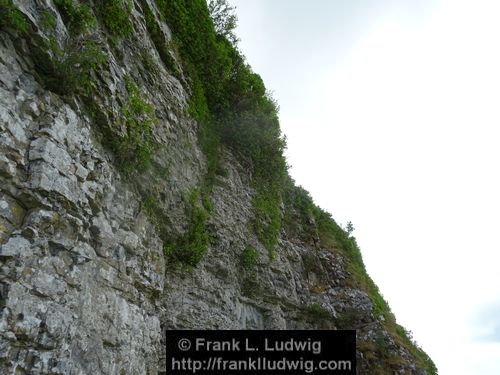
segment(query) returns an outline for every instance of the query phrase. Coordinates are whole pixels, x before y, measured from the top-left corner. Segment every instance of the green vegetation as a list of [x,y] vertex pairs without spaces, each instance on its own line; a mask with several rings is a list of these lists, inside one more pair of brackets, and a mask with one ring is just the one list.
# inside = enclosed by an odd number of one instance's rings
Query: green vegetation
[[156,62],[151,54],[150,50],[146,48],[141,48],[140,52],[140,56],[145,69],[154,76],[158,75],[160,71],[160,67],[159,66]]
[[387,343],[385,338],[383,334],[379,332],[376,337],[375,339],[375,343],[376,347],[379,352],[386,352],[387,350]]
[[236,27],[237,23],[237,18],[235,12],[235,7],[231,6],[226,0],[210,0],[208,3],[209,12],[214,24],[215,29],[217,34],[225,38],[229,41],[234,45],[239,41],[234,31]]
[[117,157],[118,165],[125,171],[130,171],[133,169],[142,169],[147,168],[150,164],[156,144],[153,138],[152,129],[157,122],[154,106],[143,99],[143,95],[139,89],[129,76],[125,76],[125,82],[128,93],[127,100],[122,107],[121,110],[125,120],[125,132],[121,138],[115,139],[112,144],[112,148]]
[[218,176],[222,176],[220,177],[227,178],[229,175],[229,170],[219,163],[218,165],[217,163],[216,174]]
[[90,39],[81,40],[78,45],[71,44],[69,48],[60,55],[62,58],[57,61],[55,69],[56,75],[61,79],[59,84],[69,91],[78,92],[82,94],[89,95],[93,90],[95,86],[93,74],[99,67],[107,62],[107,57],[99,43]]
[[244,296],[251,298],[262,294],[262,286],[256,281],[255,277],[251,274],[245,277],[244,277],[242,281],[241,282],[241,294]]
[[307,191],[300,186],[296,186],[292,179],[288,177],[283,194],[284,199],[283,200],[285,207],[283,219],[283,224],[289,233],[293,233],[306,242],[314,242],[318,235],[317,228],[314,217],[314,205],[312,199]]
[[428,374],[433,375],[439,374],[437,368],[432,360],[418,344],[413,340],[412,333],[401,326],[396,324],[396,328],[395,328],[397,336],[402,344],[403,344],[418,361]]
[[207,210],[200,202],[200,192],[196,188],[189,196],[187,208],[189,220],[189,224],[187,232],[179,238],[166,244],[164,250],[168,260],[174,264],[180,264],[189,267],[195,267],[201,260],[207,251],[211,239],[206,227],[208,215]]
[[262,243],[267,249],[272,260],[275,256],[275,248],[278,242],[278,237],[281,227],[281,213],[279,204],[281,198],[276,190],[267,191],[264,189],[257,189],[254,199],[254,206],[256,210],[256,220],[254,220],[254,229],[257,236]]
[[87,38],[79,39],[71,39],[65,45],[60,46],[55,38],[50,37],[47,42],[43,43],[41,48],[34,52],[34,59],[36,63],[38,71],[41,75],[47,88],[59,94],[63,95],[74,94],[90,95],[95,85],[93,77],[94,72],[102,65],[107,62],[107,58],[99,44],[95,41]]
[[[135,169],[143,169],[149,166],[156,146],[152,130],[157,121],[154,107],[144,97],[140,90],[130,77],[124,76],[126,90],[128,94],[121,108],[122,118],[114,120],[123,126],[119,129],[112,129],[106,115],[98,112],[92,98],[92,94],[95,90],[95,73],[108,59],[101,46],[101,42],[88,31],[97,26],[97,22],[89,6],[77,0],[54,0],[56,5],[72,37],[61,45],[53,35],[56,23],[54,16],[47,11],[42,12],[42,23],[49,37],[33,52],[36,66],[47,88],[62,95],[78,94],[84,97],[88,111],[104,133],[105,142],[115,154],[116,165],[124,172],[128,173]],[[96,4],[99,16],[106,27],[116,38],[130,34],[133,30],[131,20],[132,2],[128,0],[111,1],[105,0]]]
[[88,5],[84,4],[80,4],[78,0],[54,0],[54,3],[57,7],[68,29],[73,35],[77,35],[86,32],[89,28],[94,27],[97,23]]
[[[376,285],[367,273],[362,259],[361,252],[355,238],[351,234],[353,229],[352,222],[346,230],[342,229],[329,214],[314,204],[308,192],[301,188],[289,183],[285,193],[285,223],[290,223],[296,220],[303,226],[307,226],[311,216],[314,220],[322,247],[339,252],[344,256],[350,277],[348,281],[352,287],[359,288],[367,292],[373,304],[373,312],[376,318],[382,318],[382,323],[388,332],[404,346],[419,362],[420,366],[432,375],[437,374],[437,370],[433,362],[411,337],[408,331],[396,323],[396,319]],[[339,317],[337,324],[342,328],[350,327],[354,319],[352,312],[348,312],[343,316]]]
[[[281,225],[280,203],[282,198],[283,184],[287,174],[287,168],[283,153],[285,142],[281,136],[278,118],[278,107],[267,91],[260,76],[253,72],[235,45],[235,40],[228,40],[226,32],[232,30],[230,9],[219,8],[220,26],[217,30],[212,20],[205,0],[155,0],[166,21],[173,31],[175,44],[180,52],[184,69],[190,80],[190,112],[200,123],[199,140],[208,162],[208,171],[205,180],[205,195],[210,193],[218,169],[220,144],[231,148],[245,166],[251,171],[257,192],[254,202],[256,210],[255,230],[259,238],[273,257]],[[219,1],[221,6],[225,1]]]
[[[395,366],[397,367],[405,364],[401,357],[387,350],[389,345],[388,338],[380,333],[375,338],[374,342],[359,340],[358,343],[358,349],[363,352],[365,360],[374,374],[387,374],[390,369]],[[437,375],[438,373],[436,366],[423,350],[411,339],[411,333],[406,331],[400,327],[402,332],[400,333],[407,339],[403,343],[400,336],[392,336],[398,344],[405,346],[416,359],[420,367],[424,370],[426,374],[433,375]]]
[[171,222],[168,216],[164,212],[162,208],[158,206],[156,199],[152,196],[148,196],[144,193],[141,192],[143,208],[145,212],[150,220],[155,226],[158,234],[161,240],[165,243],[171,242],[170,235],[170,226]]
[[[155,225],[164,244],[165,255],[171,264],[195,267],[207,252],[211,239],[207,226],[211,205],[209,197],[217,175],[224,175],[219,158],[221,146],[230,148],[251,175],[255,194],[254,198],[255,218],[252,228],[273,259],[282,225],[306,241],[318,238],[321,246],[344,255],[350,276],[349,285],[366,290],[373,304],[373,311],[391,335],[410,351],[429,374],[438,374],[435,365],[413,340],[410,333],[398,325],[387,303],[367,273],[356,240],[352,235],[352,224],[345,230],[336,223],[329,214],[315,205],[307,192],[294,184],[287,173],[287,166],[283,154],[285,143],[280,131],[277,105],[266,89],[261,77],[253,72],[236,46],[237,39],[233,32],[236,20],[231,8],[225,0],[211,0],[209,9],[205,0],[155,0],[162,17],[173,31],[174,41],[169,45],[146,1],[141,1],[148,31],[165,66],[177,77],[181,77],[176,60],[171,53],[172,49],[179,51],[190,94],[189,113],[197,119],[199,124],[198,135],[200,145],[206,157],[208,168],[202,187],[194,191],[187,200],[186,209],[188,224],[185,233],[177,238],[171,238],[169,219],[152,196],[144,196],[143,208]],[[41,13],[41,25],[49,31],[47,41],[39,44],[33,55],[37,71],[49,89],[62,95],[76,94],[81,95],[103,130],[104,136],[116,156],[117,163],[124,172],[149,167],[156,146],[153,136],[153,128],[157,122],[155,109],[130,77],[125,77],[125,87],[128,94],[121,108],[121,136],[117,136],[117,129],[111,129],[106,116],[97,112],[91,97],[96,85],[94,81],[95,72],[108,60],[97,40],[91,39],[89,30],[98,25],[89,6],[77,0],[53,0],[72,36],[67,43],[59,43],[52,34],[56,26],[56,18],[47,11]],[[128,36],[133,32],[132,11],[134,3],[130,0],[102,0],[94,3],[97,17],[115,40]],[[29,30],[28,20],[14,5],[13,0],[0,0],[0,30],[12,29],[26,34]],[[242,252],[240,260],[243,268],[250,271],[255,267],[259,253],[248,245]],[[319,321],[332,319],[331,314],[318,304],[303,307],[302,312]],[[242,293],[250,295],[259,288],[251,277],[242,281]],[[304,257],[305,268],[312,270],[319,265],[313,259]],[[345,326],[351,325],[353,317],[348,313],[337,322]],[[154,70],[154,63],[142,52],[143,57],[150,69]],[[280,209],[283,202],[286,210]]]
[[43,28],[52,32],[56,29],[57,22],[56,18],[50,11],[46,10],[45,10],[41,12],[41,24]]
[[0,30],[2,30],[10,28],[15,30],[20,33],[27,33],[29,25],[23,13],[16,8],[12,0],[0,0]]
[[[114,113],[107,112],[104,106],[96,105],[92,97],[85,97],[85,103],[89,114],[93,121],[100,129],[103,135],[103,143],[113,152],[115,164],[122,173],[129,175],[135,171],[147,169],[151,165],[153,153],[158,146],[153,136],[153,128],[158,122],[154,106],[149,102],[130,76],[125,76],[124,81],[127,94],[121,106],[120,115],[114,118]],[[155,202],[153,198],[143,193],[144,204],[151,206]],[[166,173],[158,169],[157,174]]]
[[164,244],[164,253],[170,266],[180,266],[186,269],[190,269],[198,264],[206,253],[211,242],[211,238],[207,229],[208,209],[204,206],[199,189],[194,189],[187,198],[186,211],[188,218],[188,228],[184,234],[176,238],[172,237],[171,220],[158,205],[157,201],[151,196],[143,196],[143,208],[149,218],[156,228],[158,234]]
[[180,78],[181,74],[178,68],[177,64],[175,60],[169,51],[173,46],[167,43],[158,23],[155,17],[148,4],[145,0],[141,0],[141,5],[144,13],[146,24],[147,29],[159,55],[166,67],[175,77]]
[[312,272],[317,273],[321,273],[322,269],[321,263],[317,255],[311,252],[304,255],[302,259],[304,266],[305,270],[307,273]]
[[253,246],[249,245],[247,245],[244,249],[240,256],[240,263],[243,268],[248,271],[249,271],[253,270],[257,263],[259,257],[259,253],[258,252]]
[[96,27],[97,23],[88,5],[80,3],[76,0],[54,0],[56,5],[72,37],[60,43],[56,38],[55,32],[57,21],[54,15],[48,10],[41,11],[41,25],[44,29],[46,39],[39,39],[39,43],[32,45],[32,51],[36,68],[47,89],[62,95],[78,94],[89,97],[95,88],[95,72],[109,60],[105,54],[99,41],[89,33],[90,29]]
[[187,234],[185,235],[180,243],[180,249],[183,250],[176,253],[176,258],[183,263],[193,266],[196,266],[206,253],[210,242],[210,238],[206,229],[207,212],[203,207],[195,206],[192,210],[189,228]]
[[130,0],[99,0],[96,4],[97,10],[102,22],[107,29],[114,37],[119,38],[128,36],[133,32],[132,15],[133,2]]

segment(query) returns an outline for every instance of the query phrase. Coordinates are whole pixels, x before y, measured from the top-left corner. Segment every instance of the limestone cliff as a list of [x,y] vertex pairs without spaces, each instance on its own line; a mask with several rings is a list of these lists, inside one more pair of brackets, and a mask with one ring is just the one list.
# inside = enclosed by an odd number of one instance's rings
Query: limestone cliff
[[[1,0],[0,11],[0,374],[156,374],[163,370],[165,328],[247,329],[342,328],[358,329],[358,374],[432,374],[433,364],[411,341],[388,313],[377,310],[373,295],[357,278],[341,241],[322,241],[314,215],[301,222],[299,212],[285,202],[278,207],[283,220],[272,252],[256,231],[255,185],[249,165],[229,147],[221,143],[211,189],[204,190],[210,161],[200,142],[200,123],[189,109],[195,91],[182,59],[182,44],[171,42],[176,33],[163,16],[165,1],[117,1],[127,16],[116,24],[104,15],[117,9],[108,1]],[[205,252],[183,262],[175,262],[172,253],[182,260],[182,246],[209,243]],[[191,242],[181,240],[190,236],[194,221],[203,226],[204,236]]]

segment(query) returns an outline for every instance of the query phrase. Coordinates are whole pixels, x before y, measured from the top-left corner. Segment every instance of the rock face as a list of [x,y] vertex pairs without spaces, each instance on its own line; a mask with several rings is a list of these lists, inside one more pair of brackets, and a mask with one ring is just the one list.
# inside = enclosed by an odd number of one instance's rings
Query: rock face
[[[213,207],[207,224],[213,236],[208,252],[197,267],[190,270],[169,267],[165,260],[161,236],[145,204],[144,196],[150,197],[168,220],[168,228],[175,235],[187,229],[186,198],[200,183],[206,170],[206,162],[197,140],[197,124],[187,113],[188,92],[183,72],[175,78],[160,58],[146,28],[143,8],[148,6],[153,15],[159,14],[153,1],[135,1],[132,14],[134,33],[125,40],[113,41],[103,31],[97,37],[108,57],[105,69],[93,75],[95,112],[101,116],[101,124],[78,95],[64,94],[48,88],[41,75],[40,49],[43,41],[51,39],[62,45],[70,34],[52,0],[27,0],[13,2],[29,22],[30,36],[10,28],[0,29],[0,374],[156,374],[162,371],[164,356],[164,330],[170,328],[241,329],[283,329],[354,328],[358,330],[359,374],[425,374],[409,351],[385,329],[383,323],[374,315],[372,302],[366,292],[347,284],[348,273],[343,255],[302,240],[282,229],[275,259],[271,258],[254,233],[250,224],[255,215],[252,201],[254,193],[248,173],[229,150],[224,150],[222,162],[227,173],[218,177],[210,197]],[[153,130],[154,140],[162,146],[155,151],[152,169],[125,175],[117,169],[113,154],[104,139],[103,123],[117,121],[127,100],[125,76],[137,82],[143,98],[154,105],[158,121]],[[248,244],[258,251],[258,260],[252,269],[243,268],[240,260],[243,250]],[[168,41],[171,36],[167,25],[157,18],[163,38]],[[48,13],[53,15],[54,24],[48,32],[43,21]],[[381,352],[387,353],[383,360],[376,357]],[[119,137],[119,128],[111,135]]]

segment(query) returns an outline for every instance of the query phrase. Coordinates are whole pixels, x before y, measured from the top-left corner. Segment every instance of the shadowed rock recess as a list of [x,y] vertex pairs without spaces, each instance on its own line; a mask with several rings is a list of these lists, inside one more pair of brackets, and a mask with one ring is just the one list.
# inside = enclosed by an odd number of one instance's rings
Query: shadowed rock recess
[[171,328],[238,329],[357,329],[358,374],[437,374],[434,364],[396,320],[366,272],[355,239],[312,202],[310,196],[287,176],[276,106],[257,74],[253,73],[235,46],[213,25],[205,0],[88,0],[0,0],[0,374],[158,374],[165,367],[164,330]]

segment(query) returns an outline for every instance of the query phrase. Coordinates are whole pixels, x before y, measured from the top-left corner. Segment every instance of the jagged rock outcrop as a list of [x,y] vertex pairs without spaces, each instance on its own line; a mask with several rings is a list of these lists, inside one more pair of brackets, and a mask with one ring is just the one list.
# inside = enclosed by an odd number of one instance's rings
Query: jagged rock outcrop
[[[407,348],[385,329],[382,321],[375,314],[368,294],[348,282],[349,274],[342,253],[300,238],[293,232],[282,228],[274,260],[260,242],[251,225],[255,215],[252,199],[255,193],[247,170],[227,148],[220,158],[226,173],[218,175],[210,196],[213,207],[206,224],[212,237],[208,252],[197,266],[189,270],[169,265],[164,255],[164,239],[155,220],[162,217],[172,236],[184,233],[188,225],[188,196],[203,180],[207,162],[197,140],[197,124],[186,109],[190,90],[174,51],[169,52],[178,72],[172,75],[147,29],[144,6],[154,17],[163,39],[168,42],[172,36],[153,1],[135,1],[130,15],[134,32],[124,40],[114,39],[103,29],[91,36],[104,49],[107,60],[102,69],[90,72],[92,95],[64,93],[44,78],[43,59],[55,58],[47,49],[47,40],[64,47],[72,37],[60,11],[51,0],[13,1],[28,23],[28,33],[6,26],[0,32],[0,374],[155,374],[162,371],[164,356],[163,330],[170,328],[245,329],[354,328],[358,330],[359,374],[425,374]],[[127,78],[135,82],[144,101],[155,108],[156,123],[151,134],[157,144],[150,169],[124,173],[116,164],[108,137],[119,137],[121,127],[111,131],[109,124],[123,122],[124,110],[131,95],[127,87]],[[256,264],[249,269],[241,265],[241,254],[249,244],[258,252]],[[151,215],[150,201],[159,215]]]

